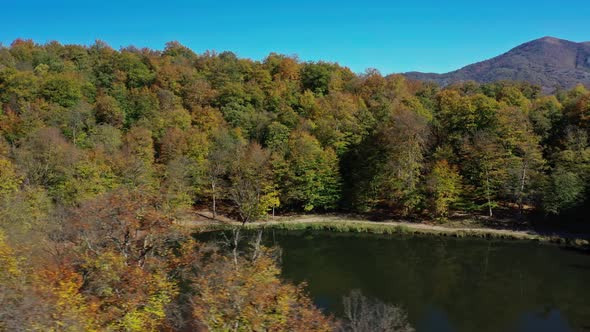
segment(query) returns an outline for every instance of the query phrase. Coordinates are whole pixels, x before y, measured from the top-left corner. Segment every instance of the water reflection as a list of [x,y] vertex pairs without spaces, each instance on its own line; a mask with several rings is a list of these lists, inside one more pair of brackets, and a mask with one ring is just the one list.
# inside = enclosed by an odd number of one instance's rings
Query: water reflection
[[447,316],[444,311],[439,308],[432,307],[427,309],[425,314],[420,318],[418,327],[416,328],[420,331],[428,331],[451,332],[456,330],[452,328]]
[[526,313],[522,314],[517,326],[513,331],[516,332],[542,332],[565,331],[573,331],[559,310],[553,309],[546,313]]
[[420,331],[538,331],[542,330],[561,331],[577,331],[590,324],[589,286],[590,270],[581,268],[590,264],[590,255],[561,250],[556,247],[525,242],[495,242],[483,240],[441,238],[389,237],[319,233],[291,233],[275,233],[275,241],[283,248],[283,275],[296,282],[306,281],[310,292],[320,305],[341,318],[345,312],[340,298],[354,289],[360,289],[364,295],[386,303],[400,304],[407,311],[410,324]]
[[406,313],[402,307],[383,302],[376,298],[370,298],[364,295],[359,289],[351,291],[350,294],[343,297],[343,316],[340,322],[339,332],[373,332],[377,331],[388,332],[413,332],[415,331],[408,322]]

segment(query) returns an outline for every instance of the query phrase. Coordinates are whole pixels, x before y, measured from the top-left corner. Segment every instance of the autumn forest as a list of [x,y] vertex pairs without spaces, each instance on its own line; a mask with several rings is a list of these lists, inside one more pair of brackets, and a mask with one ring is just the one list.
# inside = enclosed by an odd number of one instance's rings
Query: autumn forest
[[588,211],[590,168],[590,92],[582,85],[548,95],[530,83],[506,81],[483,84],[465,82],[443,87],[369,69],[361,75],[332,62],[301,62],[297,57],[271,54],[261,61],[239,58],[231,52],[197,54],[177,42],[169,42],[162,51],[129,47],[116,50],[100,40],[89,46],[36,43],[20,39],[0,49],[0,285],[0,331],[287,331],[317,331],[348,330],[345,324],[317,309],[303,287],[281,280],[278,249],[262,246],[255,235],[247,249],[237,252],[235,242],[217,246],[198,241],[178,222],[197,209],[210,211],[213,218],[222,215],[245,224],[269,219],[272,214],[339,213],[433,221],[443,225],[460,215],[486,218],[491,222],[500,217],[515,221],[540,220],[559,228],[564,222],[575,223]]

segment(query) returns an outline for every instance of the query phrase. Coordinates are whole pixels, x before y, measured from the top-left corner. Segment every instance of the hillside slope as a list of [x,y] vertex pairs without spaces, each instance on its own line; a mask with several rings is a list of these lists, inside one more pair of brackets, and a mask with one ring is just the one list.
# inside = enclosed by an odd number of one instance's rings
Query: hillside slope
[[491,59],[469,65],[458,70],[443,74],[412,72],[403,74],[410,79],[434,81],[442,85],[446,85],[456,82],[471,80],[484,83],[501,80],[514,80],[525,81],[542,86],[544,90],[553,90],[557,88],[570,88],[580,83],[590,87],[590,42],[579,43],[550,37],[544,37],[518,46],[507,52]]

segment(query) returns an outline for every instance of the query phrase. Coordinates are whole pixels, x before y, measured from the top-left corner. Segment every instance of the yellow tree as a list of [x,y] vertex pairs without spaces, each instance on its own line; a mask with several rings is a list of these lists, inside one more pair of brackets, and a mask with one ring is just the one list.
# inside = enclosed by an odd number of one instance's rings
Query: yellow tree
[[430,195],[429,196],[430,203],[433,214],[438,217],[446,217],[452,204],[458,201],[461,191],[461,177],[458,172],[457,168],[451,165],[445,160],[441,160],[436,162],[426,180],[427,189]]
[[270,166],[270,152],[264,149],[259,145],[255,143],[251,143],[241,149],[230,171],[230,175],[229,196],[235,205],[238,213],[243,224],[251,221],[255,221],[267,215],[268,211],[273,207],[279,206],[278,194],[272,179],[272,174]]
[[22,181],[21,177],[17,175],[15,168],[12,162],[8,159],[0,155],[0,196],[16,191]]
[[201,272],[192,281],[196,293],[192,300],[193,306],[192,315],[195,328],[206,328],[213,331],[333,331],[334,323],[316,308],[300,287],[283,283],[279,278],[280,270],[267,252],[252,261],[240,259],[237,267],[226,257],[217,256],[203,266]]

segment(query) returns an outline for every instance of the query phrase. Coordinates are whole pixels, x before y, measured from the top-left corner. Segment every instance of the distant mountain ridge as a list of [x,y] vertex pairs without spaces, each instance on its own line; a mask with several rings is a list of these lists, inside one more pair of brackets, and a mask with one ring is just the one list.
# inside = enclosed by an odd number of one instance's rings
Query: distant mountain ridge
[[458,70],[442,74],[414,72],[403,73],[407,78],[419,80],[434,81],[444,86],[452,83],[471,80],[484,83],[502,80],[510,80],[525,81],[539,85],[546,91],[551,91],[557,88],[570,88],[578,84],[583,84],[590,87],[590,42],[583,42],[579,43],[552,37],[544,37],[520,45],[501,55],[487,60],[469,65]]

